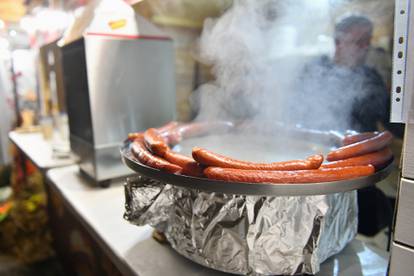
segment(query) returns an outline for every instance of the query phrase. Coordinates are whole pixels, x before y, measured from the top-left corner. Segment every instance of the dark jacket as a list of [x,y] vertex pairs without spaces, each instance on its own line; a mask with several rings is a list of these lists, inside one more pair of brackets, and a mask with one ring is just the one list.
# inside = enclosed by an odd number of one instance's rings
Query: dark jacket
[[[298,119],[299,122],[312,128],[323,129],[334,129],[342,131],[350,129],[360,132],[367,131],[373,131],[377,129],[377,121],[388,126],[389,116],[389,94],[381,77],[375,70],[366,66],[360,66],[352,69],[341,67],[335,64],[327,56],[322,56],[312,61],[305,66],[300,76],[297,88],[299,95],[299,101],[306,101],[299,104],[303,112]],[[333,119],[325,120],[326,117]]]

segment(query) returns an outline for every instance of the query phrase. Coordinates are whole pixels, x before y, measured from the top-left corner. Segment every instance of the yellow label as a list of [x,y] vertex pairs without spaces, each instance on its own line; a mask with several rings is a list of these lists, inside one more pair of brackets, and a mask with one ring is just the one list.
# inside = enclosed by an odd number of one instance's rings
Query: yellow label
[[112,30],[118,29],[124,27],[126,25],[127,21],[126,19],[119,19],[121,20],[117,20],[108,22],[108,24]]

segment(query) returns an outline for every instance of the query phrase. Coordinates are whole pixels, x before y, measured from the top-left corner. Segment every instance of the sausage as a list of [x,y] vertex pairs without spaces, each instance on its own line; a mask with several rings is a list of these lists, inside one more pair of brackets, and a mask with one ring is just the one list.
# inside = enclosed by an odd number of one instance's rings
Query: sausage
[[352,157],[358,156],[377,151],[385,147],[391,143],[393,136],[389,131],[385,131],[380,133],[373,137],[356,143],[341,147],[328,153],[327,158],[328,161],[335,161],[345,159]]
[[179,123],[175,121],[170,121],[172,122],[166,123],[166,124],[162,126],[157,128],[157,131],[162,134],[163,133],[168,132],[176,128],[179,124]]
[[159,133],[156,129],[150,128],[143,134],[143,138],[144,144],[149,150],[160,157],[163,157],[166,161],[178,166],[182,169],[179,171],[183,174],[194,176],[203,176],[203,168],[196,162],[191,158],[178,153],[172,151],[165,142],[163,137]]
[[266,163],[257,163],[239,160],[224,156],[201,148],[195,147],[192,151],[192,155],[195,160],[200,163],[204,165],[209,166],[240,169],[253,170],[304,170],[315,169],[319,168],[323,161],[323,155],[313,155],[309,157],[305,160],[293,160],[280,162]]
[[[136,139],[133,145],[133,151],[140,162],[156,168],[174,173],[181,173],[186,175],[197,176],[203,176],[203,168],[196,162],[191,158],[178,153],[171,151],[168,147],[163,155],[164,159],[157,156],[152,155],[148,150],[144,139],[145,135],[140,138]],[[138,142],[138,145],[134,144]]]
[[224,121],[217,121],[215,122],[195,122],[183,125],[183,126],[177,128],[178,132],[182,135],[183,138],[186,138],[198,136],[202,136],[207,134],[210,133],[218,134],[219,133],[224,133],[230,130],[234,127],[234,124],[230,122]]
[[192,137],[201,136],[205,135],[209,133],[215,133],[213,134],[222,133],[228,131],[235,126],[230,122],[224,122],[218,121],[220,122],[198,122],[185,124],[181,126],[178,126],[162,133],[161,134],[164,138],[167,144],[174,145],[180,143],[183,139]]
[[142,139],[144,135],[142,132],[137,132],[133,133],[129,133],[128,136],[127,140],[130,141],[134,141],[136,139]]
[[365,133],[361,133],[350,135],[345,136],[342,142],[343,146],[349,145],[355,143],[368,139],[372,138],[379,134],[378,132],[363,132]]
[[[157,129],[158,132],[162,134],[168,134],[168,131],[172,130],[178,126],[179,124],[179,123],[175,121],[172,121],[158,128]],[[137,138],[142,138],[144,133],[142,132],[134,132],[128,134],[128,139],[126,140],[132,141],[136,139]]]
[[142,139],[136,139],[132,144],[132,152],[135,157],[142,163],[151,167],[165,171],[171,173],[180,173],[183,169],[179,166],[171,163],[162,158],[155,156],[149,152],[145,145],[144,140]]
[[161,136],[165,139],[166,143],[170,145],[174,145],[179,144],[182,140],[183,139],[181,133],[176,129],[172,129],[172,130],[162,133]]
[[366,154],[359,156],[341,160],[336,161],[324,164],[321,165],[321,168],[330,168],[350,166],[368,165],[369,164],[373,165],[377,170],[383,168],[393,157],[393,152],[387,147],[381,150],[371,153]]
[[164,156],[164,158],[168,161],[181,167],[182,167],[182,174],[193,176],[203,176],[203,170],[204,168],[193,159],[191,158],[176,152],[172,151],[167,151]]
[[169,148],[163,137],[159,134],[157,130],[153,128],[150,128],[144,132],[144,138],[145,144],[151,152],[161,157],[163,157],[165,154],[169,149]]
[[209,167],[204,170],[204,174],[211,179],[235,182],[262,183],[305,183],[326,182],[351,179],[373,174],[376,171],[372,165],[368,165],[364,166],[345,167],[333,168],[329,168],[313,170],[281,171],[246,170],[227,168]]

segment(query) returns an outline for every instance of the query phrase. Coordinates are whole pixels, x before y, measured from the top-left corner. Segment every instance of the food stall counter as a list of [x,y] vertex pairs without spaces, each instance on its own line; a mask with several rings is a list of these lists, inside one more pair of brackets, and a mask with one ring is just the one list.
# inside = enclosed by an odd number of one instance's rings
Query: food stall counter
[[[49,210],[52,221],[52,233],[54,234],[56,247],[66,269],[79,273],[90,273],[96,275],[103,273],[111,273],[111,275],[140,275],[144,276],[167,275],[228,275],[221,272],[215,271],[194,263],[181,256],[167,245],[156,242],[151,236],[152,228],[148,226],[138,227],[130,224],[123,219],[124,207],[124,192],[123,183],[116,183],[105,189],[91,185],[79,175],[79,170],[76,165],[49,170],[47,174],[47,185],[50,201]],[[355,238],[341,253],[323,263],[320,272],[316,275],[356,276],[360,275],[379,276],[385,275],[388,264],[388,254],[360,241]]]
[[53,154],[53,147],[52,143],[44,139],[41,132],[22,133],[15,131],[9,132],[9,138],[24,155],[33,162],[35,166],[39,169],[43,171],[48,169],[53,168],[71,165],[75,163],[75,159],[73,157],[63,158],[55,158]]

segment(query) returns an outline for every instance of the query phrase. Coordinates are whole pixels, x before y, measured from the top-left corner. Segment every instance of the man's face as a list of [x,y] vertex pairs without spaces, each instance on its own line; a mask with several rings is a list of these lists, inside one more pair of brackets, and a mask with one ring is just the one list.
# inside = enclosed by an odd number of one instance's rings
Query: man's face
[[335,52],[335,61],[337,64],[349,67],[353,67],[358,66],[364,64],[370,44],[371,36],[369,28],[356,26],[345,32],[338,34],[335,40],[336,49]]

